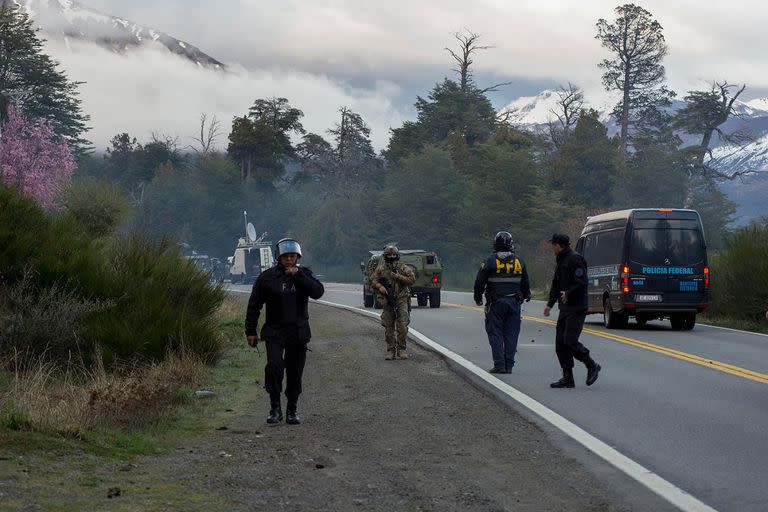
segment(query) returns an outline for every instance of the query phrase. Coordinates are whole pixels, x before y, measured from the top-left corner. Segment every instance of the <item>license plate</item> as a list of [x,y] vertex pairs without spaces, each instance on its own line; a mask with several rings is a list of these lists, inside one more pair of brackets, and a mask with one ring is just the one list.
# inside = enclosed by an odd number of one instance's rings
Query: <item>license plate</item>
[[636,301],[639,302],[657,302],[661,301],[661,295],[656,294],[652,295],[646,294],[640,294],[636,295]]

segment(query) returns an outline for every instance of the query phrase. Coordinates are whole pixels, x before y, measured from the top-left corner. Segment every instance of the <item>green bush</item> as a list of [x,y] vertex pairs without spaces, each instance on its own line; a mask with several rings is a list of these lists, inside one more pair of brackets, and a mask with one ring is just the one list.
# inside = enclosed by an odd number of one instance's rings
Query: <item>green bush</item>
[[65,209],[68,215],[81,226],[86,233],[97,238],[111,235],[128,213],[131,207],[129,202],[121,193],[118,186],[107,183],[88,180],[73,186],[67,195],[65,203]]
[[132,233],[108,242],[85,232],[83,227],[66,214],[50,215],[9,189],[0,187],[0,280],[7,291],[0,303],[0,352],[27,351],[60,359],[75,356],[90,364],[95,354],[102,354],[106,364],[135,359],[160,360],[171,350],[186,348],[210,363],[218,356],[221,343],[217,330],[215,314],[224,297],[223,289],[210,285],[206,276],[191,262],[183,258],[170,240],[155,240],[148,235]]
[[712,258],[711,266],[712,270],[711,306],[709,313],[737,320],[760,321],[768,307],[768,225],[753,224],[737,231],[726,240],[726,248]]

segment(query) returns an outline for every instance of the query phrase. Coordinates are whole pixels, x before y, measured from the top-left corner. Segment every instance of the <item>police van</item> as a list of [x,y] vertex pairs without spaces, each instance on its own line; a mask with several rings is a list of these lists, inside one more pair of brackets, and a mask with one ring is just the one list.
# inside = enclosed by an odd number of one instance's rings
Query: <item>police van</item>
[[695,210],[663,209],[635,209],[612,212],[589,217],[576,246],[576,251],[583,255],[588,265],[589,293],[589,313],[603,313],[606,328],[626,327],[629,317],[634,317],[638,324],[644,324],[650,320],[669,318],[673,330],[691,330],[695,326],[696,315],[707,308],[710,276],[703,228],[699,214]]

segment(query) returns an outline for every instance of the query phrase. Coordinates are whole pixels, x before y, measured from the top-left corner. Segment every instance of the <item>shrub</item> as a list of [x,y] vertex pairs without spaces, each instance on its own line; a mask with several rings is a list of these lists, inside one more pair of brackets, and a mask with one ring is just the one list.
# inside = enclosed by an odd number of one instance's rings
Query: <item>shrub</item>
[[768,225],[753,224],[737,231],[726,240],[726,249],[712,258],[712,287],[710,312],[715,315],[720,315],[739,320],[756,321],[761,320],[768,306]]
[[68,215],[79,224],[88,235],[97,238],[104,237],[112,234],[130,210],[130,204],[121,193],[118,186],[102,182],[86,181],[73,186],[70,190],[64,205]]

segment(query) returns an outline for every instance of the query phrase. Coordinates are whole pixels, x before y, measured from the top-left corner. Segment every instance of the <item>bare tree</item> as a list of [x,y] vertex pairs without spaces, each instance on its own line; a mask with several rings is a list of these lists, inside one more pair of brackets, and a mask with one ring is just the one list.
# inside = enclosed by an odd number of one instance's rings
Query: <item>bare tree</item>
[[[478,51],[491,49],[496,47],[491,45],[482,45],[478,43],[482,36],[465,28],[464,32],[458,32],[454,33],[454,37],[459,45],[459,50],[455,51],[447,47],[445,48],[456,62],[458,67],[453,69],[460,77],[459,85],[462,92],[468,92],[470,88],[475,87],[471,67],[473,63],[473,55]],[[484,93],[496,91],[500,87],[511,84],[511,82],[502,82],[483,89],[479,89],[479,92]]]
[[219,121],[214,114],[209,122],[207,113],[202,113],[200,116],[200,122],[199,135],[192,139],[198,144],[188,146],[199,155],[206,156],[214,149],[216,142],[220,135],[221,126]]
[[567,139],[581,114],[584,104],[584,100],[583,91],[577,86],[569,82],[567,88],[561,85],[556,93],[558,98],[555,108],[549,110],[558,120],[549,122],[549,131],[550,137],[556,147],[560,147]]

